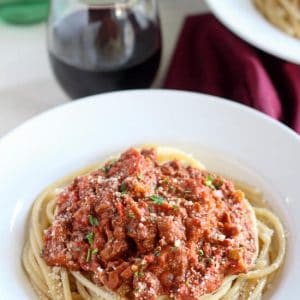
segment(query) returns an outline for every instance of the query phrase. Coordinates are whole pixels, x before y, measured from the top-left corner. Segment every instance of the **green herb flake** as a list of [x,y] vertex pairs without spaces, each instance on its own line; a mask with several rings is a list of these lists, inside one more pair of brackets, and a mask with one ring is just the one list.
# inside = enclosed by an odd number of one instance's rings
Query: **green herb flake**
[[159,257],[161,252],[160,253],[160,248],[159,250],[158,248],[154,250],[154,256]]
[[169,183],[169,181],[167,177],[165,177],[162,182],[162,183],[167,184]]
[[203,257],[204,255],[204,251],[201,249],[199,249],[198,253],[199,257]]
[[179,208],[179,206],[178,205],[174,205],[171,207],[175,210],[178,210]]
[[135,216],[132,211],[128,211],[127,213],[127,217],[131,219],[134,219],[135,217]]
[[108,163],[102,168],[100,169],[106,173],[110,172],[109,171],[117,161],[117,159],[114,159],[112,160]]
[[214,180],[212,176],[210,175],[208,175],[205,180],[205,184],[206,186],[211,188],[212,189],[216,189],[216,188],[213,183]]
[[135,272],[134,273],[134,277],[136,278],[140,278],[144,276],[144,273],[139,271]]
[[164,203],[165,199],[163,197],[156,195],[152,195],[150,198],[154,204],[158,205],[162,205]]
[[89,215],[88,218],[89,224],[92,226],[98,226],[99,224],[99,222],[97,218],[91,215]]
[[124,182],[121,184],[120,191],[122,194],[123,195],[127,193],[128,192],[128,188],[126,183]]
[[94,233],[93,232],[89,232],[85,237],[89,244],[92,245],[94,241]]
[[87,263],[90,262],[92,254],[92,249],[88,249],[88,251],[86,257],[86,261]]
[[92,250],[92,255],[96,255],[99,251],[98,248],[96,248]]

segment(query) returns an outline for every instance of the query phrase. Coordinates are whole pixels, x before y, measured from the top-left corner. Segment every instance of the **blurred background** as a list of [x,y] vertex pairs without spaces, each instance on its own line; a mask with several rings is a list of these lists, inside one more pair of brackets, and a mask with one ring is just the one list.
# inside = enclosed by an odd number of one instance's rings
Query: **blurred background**
[[193,91],[226,98],[254,108],[284,123],[300,134],[300,51],[300,27],[298,2],[291,0],[184,0],[0,0],[0,136],[29,118],[48,109],[72,100],[95,94],[119,90],[147,88],[162,88]]
[[[57,105],[67,102],[70,98],[61,88],[55,79],[51,69],[47,51],[46,34],[46,26],[45,21],[39,22],[40,18],[44,19],[47,8],[47,1],[41,0],[43,2],[29,0],[30,4],[25,9],[25,17],[24,14],[24,5],[23,1],[14,0],[0,0],[0,43],[1,47],[0,66],[0,136],[30,117]],[[154,84],[155,87],[160,87],[166,72],[168,66],[184,19],[186,15],[207,11],[207,7],[202,0],[161,0],[159,3],[163,42],[163,50],[160,68]],[[10,1],[10,5],[6,5]]]

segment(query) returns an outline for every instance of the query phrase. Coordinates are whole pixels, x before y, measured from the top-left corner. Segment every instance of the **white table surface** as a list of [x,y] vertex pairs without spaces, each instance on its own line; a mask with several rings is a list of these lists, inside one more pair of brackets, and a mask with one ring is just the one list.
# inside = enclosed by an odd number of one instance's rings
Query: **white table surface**
[[[70,101],[67,95],[64,93],[56,82],[49,65],[46,48],[45,37],[45,24],[21,27],[0,23],[0,136],[1,136],[31,117],[50,108]],[[155,86],[159,87],[165,75],[168,66],[185,16],[191,14],[207,11],[207,7],[202,0],[160,0],[160,8],[162,23],[164,43],[164,50],[161,68],[158,75]]]

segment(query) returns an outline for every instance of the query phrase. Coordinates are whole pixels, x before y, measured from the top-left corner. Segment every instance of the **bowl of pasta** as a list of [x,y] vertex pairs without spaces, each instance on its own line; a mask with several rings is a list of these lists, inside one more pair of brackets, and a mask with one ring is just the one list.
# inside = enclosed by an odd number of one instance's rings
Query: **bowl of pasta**
[[1,299],[97,300],[102,299],[154,300],[159,299],[281,299],[285,297],[300,298],[300,262],[297,254],[300,244],[297,227],[300,210],[298,185],[300,165],[300,139],[298,135],[280,123],[254,110],[223,99],[196,93],[162,90],[140,90],[105,94],[87,98],[53,109],[30,120],[0,140],[0,189],[1,193],[0,230],[2,241],[0,248],[0,281]]
[[300,5],[299,1],[287,0],[244,0],[236,1],[232,0],[226,1],[210,0],[206,0],[206,2],[214,14],[219,20],[222,23],[238,36],[259,49],[285,60],[298,64],[300,63],[300,54],[299,50],[300,44]]

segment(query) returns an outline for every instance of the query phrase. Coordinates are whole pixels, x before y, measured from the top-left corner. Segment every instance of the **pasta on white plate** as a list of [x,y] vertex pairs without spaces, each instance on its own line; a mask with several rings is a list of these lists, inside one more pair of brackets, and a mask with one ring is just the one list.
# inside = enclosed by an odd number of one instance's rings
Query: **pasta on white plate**
[[286,33],[297,38],[300,38],[300,0],[252,0],[259,11],[264,15],[267,20],[280,29]]
[[[67,300],[87,299],[91,300],[104,299],[153,299],[152,294],[148,294],[144,291],[137,291],[136,286],[141,287],[150,271],[157,277],[155,282],[161,285],[156,293],[157,299],[167,299],[171,298],[184,299],[184,296],[200,295],[194,282],[205,282],[204,277],[198,276],[194,271],[197,265],[205,274],[207,269],[224,273],[224,278],[207,294],[202,294],[198,299],[207,300],[261,299],[276,272],[283,263],[286,249],[286,241],[283,227],[279,219],[269,209],[255,206],[264,202],[260,191],[237,181],[235,187],[243,192],[233,189],[235,195],[242,196],[239,201],[240,208],[245,208],[245,216],[247,227],[250,232],[247,238],[249,243],[239,253],[240,247],[233,249],[235,253],[227,252],[228,240],[234,242],[235,236],[231,240],[219,233],[213,246],[197,241],[197,254],[200,260],[195,262],[192,255],[195,243],[188,241],[196,232],[188,233],[188,225],[182,239],[176,238],[171,247],[160,240],[149,253],[139,254],[142,262],[143,269],[136,269],[138,265],[134,257],[128,260],[128,253],[122,253],[123,262],[134,261],[130,266],[133,273],[132,277],[125,277],[126,284],[121,284],[113,289],[103,284],[99,284],[105,271],[106,264],[96,268],[100,273],[96,275],[87,269],[76,269],[69,268],[64,265],[48,265],[53,252],[47,252],[47,241],[55,245],[52,239],[56,232],[55,225],[60,219],[61,203],[66,204],[60,199],[67,199],[66,187],[77,178],[87,179],[97,174],[97,181],[104,174],[111,179],[124,165],[125,158],[131,156],[143,163],[148,164],[151,160],[155,161],[156,167],[168,174],[176,169],[183,174],[192,174],[190,178],[185,178],[185,184],[195,178],[204,179],[204,191],[217,199],[215,205],[222,205],[226,200],[217,198],[231,186],[230,182],[205,170],[204,166],[190,156],[176,149],[164,147],[155,147],[156,159],[149,150],[137,149],[129,150],[113,161],[101,166],[94,166],[86,168],[68,176],[49,186],[34,202],[31,213],[28,228],[28,239],[23,250],[23,265],[32,285],[40,299]],[[152,265],[159,264],[165,253],[172,255],[177,252],[180,264],[180,248],[188,249],[190,258],[189,266],[193,271],[187,268],[184,283],[179,280],[176,287],[178,291],[174,292],[170,287],[166,288],[164,273]],[[174,216],[179,216],[181,211],[199,210],[189,191],[187,198],[175,203],[172,197],[168,198],[161,187],[155,189],[157,195],[144,198],[147,203],[156,209],[154,217],[154,209],[149,216],[159,219],[162,212],[163,219],[167,219],[166,213],[172,209],[172,220],[178,221]],[[84,252],[86,259],[82,264],[87,268],[99,262],[104,254],[100,248],[95,249],[96,237],[96,232],[90,242],[91,235],[85,235],[85,240],[81,242],[79,252]],[[228,263],[229,273],[219,266],[221,261],[214,254],[214,250],[219,244],[223,250],[224,260],[229,253]],[[132,187],[126,177],[127,187],[122,183],[119,187],[118,197],[124,200],[131,192]],[[88,214],[88,226],[94,230],[101,222],[101,216]],[[131,210],[122,217],[128,219],[127,227],[138,219],[138,213]],[[148,175],[139,173],[135,182],[139,184],[145,181]],[[240,271],[239,266],[235,261],[244,262],[248,269],[244,272]],[[72,240],[64,247],[75,247]],[[165,187],[165,177],[161,177],[161,185]],[[180,187],[178,181],[180,177],[176,177],[174,181]],[[68,254],[70,258],[70,263],[74,263],[72,255]],[[207,287],[214,280],[206,281]],[[156,226],[161,229],[161,223],[157,222]],[[178,197],[179,192],[170,191]],[[169,268],[170,260],[164,267]],[[243,236],[239,232],[239,242]],[[172,277],[172,285],[177,279]],[[94,173],[102,167],[100,173]],[[173,161],[180,161],[179,166]],[[141,216],[142,222],[147,223]],[[141,187],[137,184],[134,188]],[[194,261],[196,266],[191,266]],[[168,177],[169,183],[172,178]],[[138,250],[140,245],[137,241]],[[148,285],[149,290],[153,287]],[[111,241],[107,240],[105,245]]]

